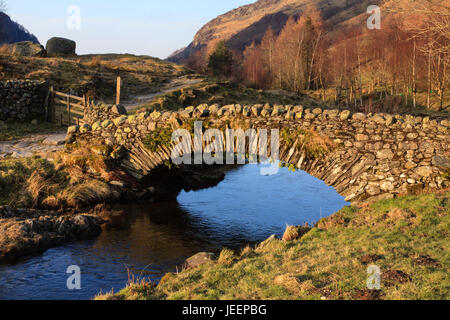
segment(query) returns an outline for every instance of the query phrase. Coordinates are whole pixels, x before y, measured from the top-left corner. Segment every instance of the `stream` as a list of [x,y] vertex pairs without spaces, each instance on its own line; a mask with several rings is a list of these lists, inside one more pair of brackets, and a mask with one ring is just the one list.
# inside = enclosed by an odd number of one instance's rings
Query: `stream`
[[[114,206],[112,210],[122,213],[110,226],[106,227],[97,239],[76,242],[48,250],[42,254],[26,258],[16,263],[0,265],[0,300],[8,299],[81,300],[91,299],[100,292],[120,291],[131,277],[147,278],[157,282],[166,272],[176,272],[187,258],[199,252],[218,252],[225,247],[237,249],[263,241],[273,234],[281,236],[287,225],[314,224],[322,217],[326,217],[348,205],[340,195],[321,181],[303,172],[291,172],[281,168],[278,174],[266,176],[260,174],[260,165],[247,165],[227,172],[226,178],[216,187],[194,192],[181,192],[176,201],[151,204],[131,204]],[[69,276],[65,271],[72,265],[80,266],[81,273],[81,290],[68,290],[66,283]]]

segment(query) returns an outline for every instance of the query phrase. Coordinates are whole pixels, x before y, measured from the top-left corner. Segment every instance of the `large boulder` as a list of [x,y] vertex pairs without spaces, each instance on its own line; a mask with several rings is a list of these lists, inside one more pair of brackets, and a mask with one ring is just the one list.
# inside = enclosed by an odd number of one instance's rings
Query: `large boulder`
[[46,49],[48,54],[51,55],[75,55],[76,47],[76,42],[68,39],[56,37],[49,39],[46,45]]
[[10,45],[9,50],[12,55],[24,56],[33,57],[45,57],[46,55],[46,51],[42,45],[34,43],[30,41],[23,41],[25,42],[20,42],[14,43]]

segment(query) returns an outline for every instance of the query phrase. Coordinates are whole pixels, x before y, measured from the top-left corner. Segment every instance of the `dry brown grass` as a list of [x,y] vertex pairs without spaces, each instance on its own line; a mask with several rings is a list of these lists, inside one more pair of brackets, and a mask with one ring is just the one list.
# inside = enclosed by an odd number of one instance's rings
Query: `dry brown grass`
[[112,195],[112,191],[110,187],[105,183],[101,181],[97,180],[90,180],[65,190],[59,197],[64,199],[70,207],[77,208],[81,208],[90,204],[95,203],[101,203],[111,199]]
[[234,262],[237,258],[235,254],[232,250],[228,249],[224,249],[220,254],[220,255],[217,262],[220,264],[225,265],[230,265],[234,263]]
[[274,282],[275,285],[281,286],[289,290],[290,292],[297,293],[301,290],[301,285],[298,279],[294,276],[290,274],[284,274],[286,275],[282,275],[275,277]]
[[102,59],[100,57],[96,56],[94,56],[90,61],[85,63],[85,65],[91,68],[98,68],[102,66]]
[[36,207],[39,203],[42,198],[46,195],[51,187],[51,182],[43,177],[42,174],[37,171],[34,171],[27,181],[27,190],[30,195],[33,202],[33,207]]
[[9,45],[5,44],[4,44],[0,46],[0,54],[4,54],[6,55],[10,53],[10,50]]
[[327,152],[332,150],[334,149],[336,145],[328,136],[322,135],[315,131],[315,130],[309,129],[311,130],[308,130],[310,136],[309,141],[311,144],[320,148]]

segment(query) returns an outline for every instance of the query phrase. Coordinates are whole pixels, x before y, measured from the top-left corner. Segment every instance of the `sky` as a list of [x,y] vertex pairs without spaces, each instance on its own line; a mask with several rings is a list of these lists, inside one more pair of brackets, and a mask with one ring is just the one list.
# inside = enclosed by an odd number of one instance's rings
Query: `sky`
[[128,53],[165,58],[176,50],[186,46],[192,41],[195,34],[204,24],[219,15],[239,6],[255,2],[255,0],[132,0],[125,1],[111,0],[38,0],[6,0],[8,8],[7,12],[13,20],[17,21],[37,37],[44,46],[49,38],[56,36],[68,38],[77,42],[77,54],[104,53]]

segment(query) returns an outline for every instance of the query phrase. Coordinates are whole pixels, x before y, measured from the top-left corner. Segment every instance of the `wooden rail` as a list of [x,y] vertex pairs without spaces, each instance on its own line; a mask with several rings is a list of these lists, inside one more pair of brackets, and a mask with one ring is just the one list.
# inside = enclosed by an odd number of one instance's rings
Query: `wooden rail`
[[56,91],[51,86],[50,91],[49,117],[52,122],[61,124],[61,126],[65,126],[78,125],[82,124],[86,107],[88,102],[86,96],[80,97]]

